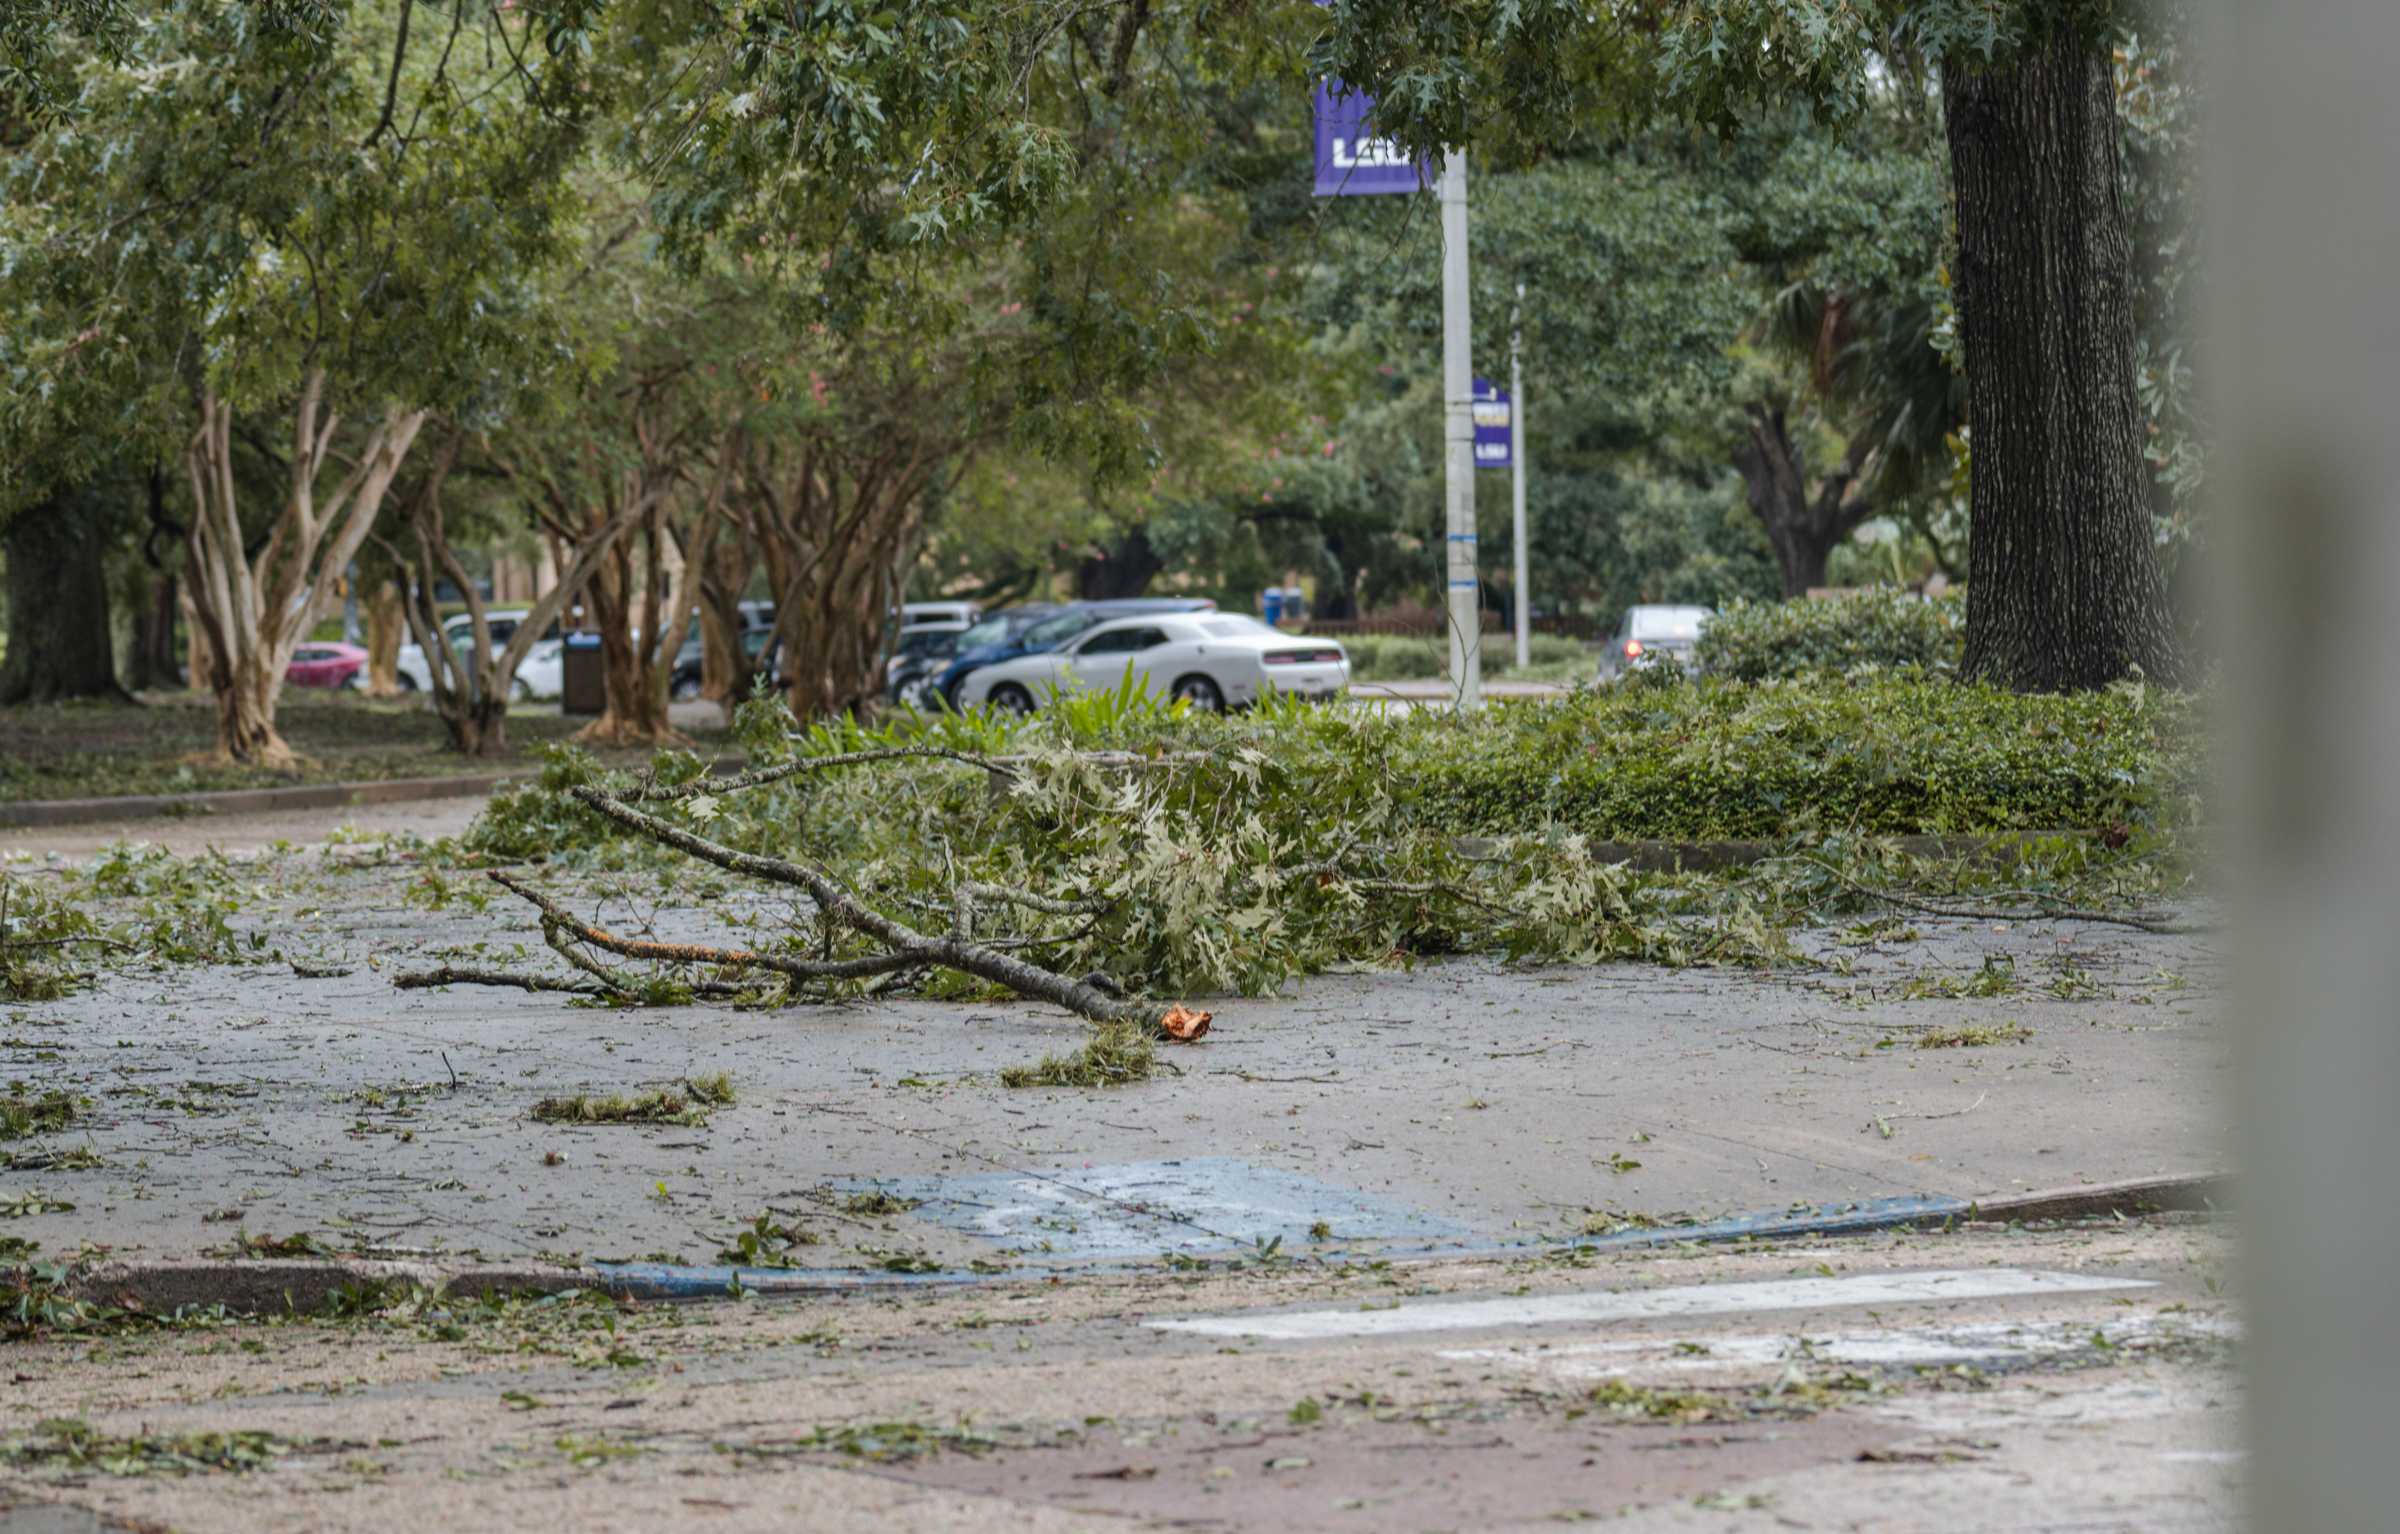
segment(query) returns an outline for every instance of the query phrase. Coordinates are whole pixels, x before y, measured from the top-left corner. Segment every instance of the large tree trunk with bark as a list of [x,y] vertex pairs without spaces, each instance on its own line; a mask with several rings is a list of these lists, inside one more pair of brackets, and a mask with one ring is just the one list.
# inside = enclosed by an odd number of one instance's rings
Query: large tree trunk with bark
[[4,535],[9,626],[6,659],[0,662],[0,704],[43,703],[75,698],[122,697],[113,662],[106,577],[99,538],[95,536],[86,507],[64,494],[23,509],[7,524]]
[[1755,401],[1746,407],[1746,434],[1734,457],[1744,479],[1747,503],[1761,523],[1777,559],[1784,597],[1793,599],[1825,585],[1829,554],[1871,514],[1862,487],[1870,456],[1863,437],[1853,443],[1843,463],[1811,491],[1803,449],[1791,438],[1784,408]]
[[1957,282],[1972,432],[1971,531],[1964,676],[2028,692],[2097,688],[2134,672],[2172,681],[2184,674],[2153,538],[2142,412],[2135,385],[2130,243],[2119,197],[2118,128],[2109,58],[2062,24],[1988,69],[1960,59],[1944,65],[1944,90],[1960,246]]

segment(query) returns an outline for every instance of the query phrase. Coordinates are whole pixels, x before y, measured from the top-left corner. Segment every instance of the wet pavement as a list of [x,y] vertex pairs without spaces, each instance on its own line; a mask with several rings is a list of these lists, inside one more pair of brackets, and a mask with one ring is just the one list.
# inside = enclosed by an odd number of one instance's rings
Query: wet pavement
[[[238,1232],[393,1255],[708,1265],[762,1215],[813,1238],[792,1262],[865,1271],[1071,1269],[1268,1246],[1391,1256],[1490,1251],[1581,1235],[1884,1199],[1963,1198],[2226,1169],[2219,1098],[2228,1059],[2201,940],[2063,923],[1912,922],[1913,939],[1862,945],[1831,932],[1805,938],[1848,973],[1607,967],[1526,969],[1475,959],[1313,979],[1275,998],[1210,1000],[1218,1021],[1202,1044],[1165,1047],[1157,1080],[1103,1092],[1004,1088],[999,1070],[1076,1047],[1086,1025],[1050,1007],[898,1001],[830,1007],[613,1009],[500,989],[395,990],[392,975],[451,955],[472,962],[549,961],[521,907],[467,875],[429,911],[422,870],[357,843],[248,864],[240,924],[291,961],[117,975],[70,999],[8,1008],[0,1075],[90,1099],[73,1129],[11,1147],[11,1182],[75,1207],[11,1220],[8,1231],[58,1253],[103,1243],[125,1258],[182,1258],[228,1247]],[[668,1091],[723,1073],[736,1100],[686,1124],[564,1124],[533,1119],[543,1098]],[[635,882],[578,906],[609,925],[698,938],[732,907],[722,893],[665,905]],[[2000,958],[2014,963],[2015,988],[1983,999],[1898,999],[1904,982],[1974,977]],[[1919,1048],[1963,1028],[1998,1030],[1978,1047]]]

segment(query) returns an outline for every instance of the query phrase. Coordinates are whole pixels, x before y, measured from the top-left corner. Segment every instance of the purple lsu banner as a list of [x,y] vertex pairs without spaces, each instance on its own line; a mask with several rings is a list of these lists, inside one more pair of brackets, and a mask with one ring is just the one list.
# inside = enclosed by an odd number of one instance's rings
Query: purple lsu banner
[[1373,109],[1373,99],[1330,78],[1319,80],[1315,92],[1315,196],[1350,196],[1413,193],[1433,186],[1433,176],[1421,163],[1409,159],[1392,141],[1372,135],[1366,122]]
[[1478,378],[1473,381],[1472,407],[1474,459],[1477,468],[1508,468],[1513,466],[1511,447],[1511,414],[1513,406],[1510,394],[1484,379]]

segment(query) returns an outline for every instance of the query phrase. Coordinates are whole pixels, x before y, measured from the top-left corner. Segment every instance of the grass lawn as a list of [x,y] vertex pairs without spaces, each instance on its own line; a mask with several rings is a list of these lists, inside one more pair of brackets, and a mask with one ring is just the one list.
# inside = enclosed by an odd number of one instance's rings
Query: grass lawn
[[[310,760],[299,776],[191,763],[183,759],[214,748],[214,712],[208,696],[182,692],[153,694],[141,704],[81,703],[0,709],[0,801],[170,793],[504,771],[537,765],[541,746],[566,738],[587,721],[538,706],[511,709],[507,732],[511,751],[501,759],[470,759],[449,751],[440,721],[426,704],[414,701],[376,702],[346,693],[314,693],[287,691],[279,707],[278,725],[291,746]],[[648,752],[603,753],[604,759],[647,760]]]

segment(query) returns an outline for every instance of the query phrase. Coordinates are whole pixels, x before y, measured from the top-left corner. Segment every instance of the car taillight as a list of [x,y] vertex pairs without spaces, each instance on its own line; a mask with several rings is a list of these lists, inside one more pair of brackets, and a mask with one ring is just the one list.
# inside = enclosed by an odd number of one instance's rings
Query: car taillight
[[1268,665],[1311,664],[1339,662],[1343,658],[1340,650],[1298,651],[1267,652],[1263,656],[1263,662]]
[[1627,658],[1638,658],[1643,652],[1643,647],[1639,639],[1628,639],[1625,644],[1624,649]]

